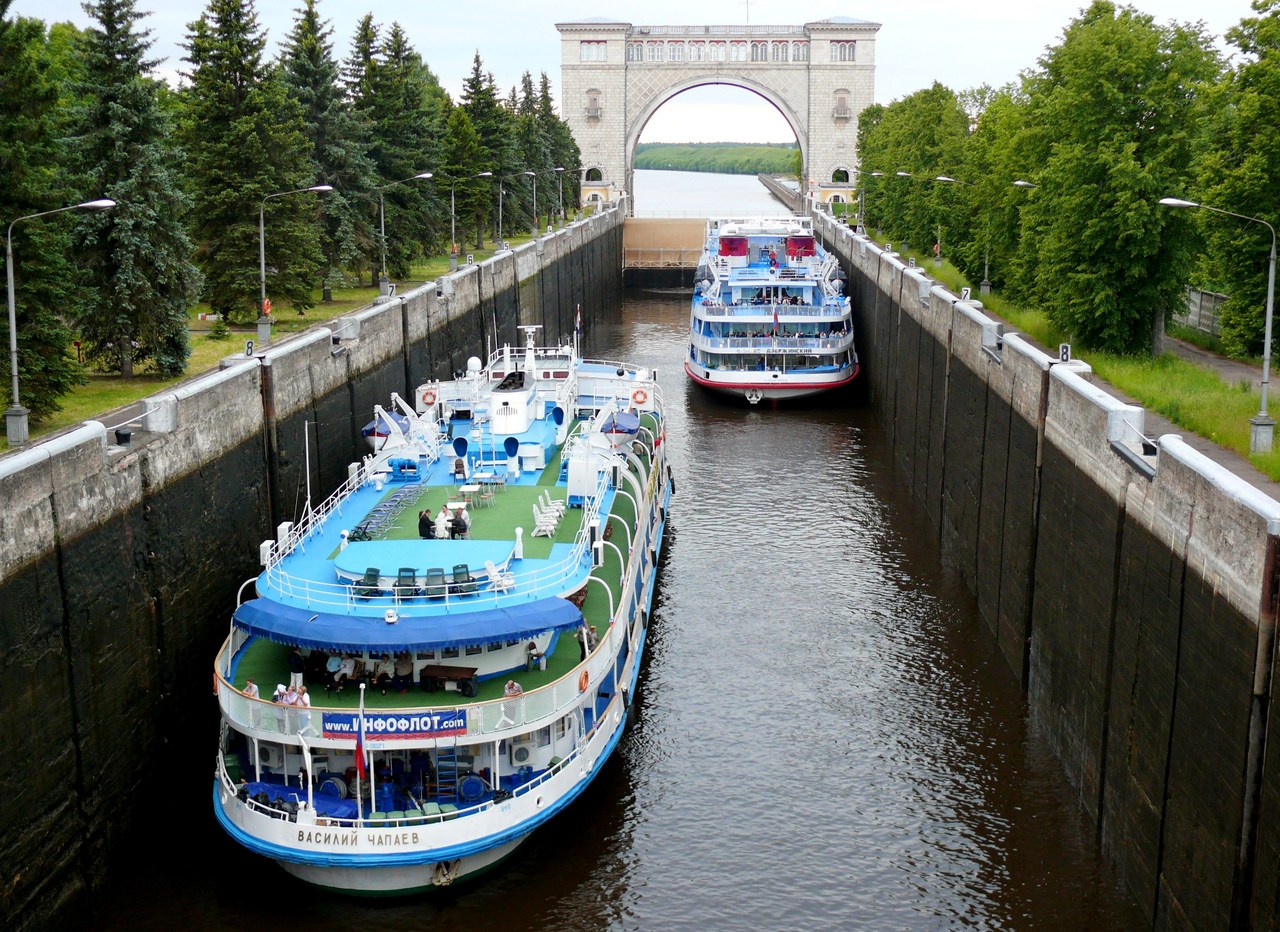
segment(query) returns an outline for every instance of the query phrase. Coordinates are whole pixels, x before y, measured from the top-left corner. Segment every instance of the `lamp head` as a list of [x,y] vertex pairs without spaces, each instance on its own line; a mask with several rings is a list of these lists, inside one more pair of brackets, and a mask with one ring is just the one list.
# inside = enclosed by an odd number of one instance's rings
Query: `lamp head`
[[1037,187],[1036,184],[1020,179],[1013,182],[1014,186],[1026,189],[1033,189]]
[[884,177],[885,173],[877,171],[873,171],[869,173],[873,177]]
[[334,190],[333,186],[326,184],[322,184],[318,185],[312,186],[304,190],[320,193],[330,192]]
[[103,198],[82,203],[75,206],[76,210],[90,210],[94,211],[107,210],[111,209],[118,205],[115,200]]
[[946,183],[958,183],[954,178],[947,176],[943,175],[935,176],[935,181]]
[[493,177],[493,171],[486,171],[479,173],[475,176],[476,178],[487,177]]
[[423,172],[412,176],[416,179],[430,179],[434,177],[432,172]]
[[1198,203],[1182,199],[1170,197],[1166,197],[1159,200],[1159,204],[1164,206],[1176,208],[1196,208],[1200,206]]

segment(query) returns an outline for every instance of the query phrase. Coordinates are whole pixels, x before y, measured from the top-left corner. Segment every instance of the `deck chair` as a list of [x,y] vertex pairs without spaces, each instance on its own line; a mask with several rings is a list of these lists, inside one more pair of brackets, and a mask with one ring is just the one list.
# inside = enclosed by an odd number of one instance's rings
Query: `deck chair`
[[354,586],[354,590],[357,597],[363,599],[368,599],[381,594],[380,581],[380,570],[376,567],[368,567],[362,580]]
[[424,588],[427,598],[442,598],[446,596],[448,589],[443,568],[427,568],[425,575],[425,584]]
[[553,514],[558,518],[563,516],[567,506],[565,501],[560,499],[553,499],[548,491],[544,489],[539,494],[538,498],[544,512]]
[[416,567],[400,567],[398,573],[395,590],[398,597],[405,598],[419,595],[421,591],[416,580]]
[[453,590],[456,594],[463,595],[475,593],[478,587],[474,579],[470,574],[469,565],[465,563],[454,565],[452,575]]
[[515,587],[515,575],[507,570],[501,570],[490,560],[485,560],[485,567],[490,583],[490,591],[506,592]]
[[534,523],[534,528],[531,535],[533,537],[541,536],[554,537],[556,533],[557,523],[555,516],[541,510],[538,504],[532,504]]

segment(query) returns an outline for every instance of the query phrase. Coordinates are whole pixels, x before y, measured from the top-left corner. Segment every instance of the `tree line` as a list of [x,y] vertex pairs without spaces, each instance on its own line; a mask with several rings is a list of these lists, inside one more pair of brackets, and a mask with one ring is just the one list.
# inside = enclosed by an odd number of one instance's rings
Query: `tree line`
[[[36,420],[58,410],[58,399],[86,377],[72,349],[77,340],[87,366],[128,376],[139,368],[174,376],[186,369],[188,310],[201,299],[231,322],[251,322],[260,312],[260,217],[269,231],[264,241],[269,295],[304,313],[318,291],[375,281],[382,270],[404,278],[415,260],[450,246],[452,203],[461,235],[479,245],[495,235],[500,201],[505,229],[526,228],[556,211],[561,188],[567,208],[579,203],[579,152],[566,123],[557,114],[546,73],[536,83],[528,71],[504,96],[476,53],[459,101],[452,100],[399,25],[382,26],[369,14],[359,21],[345,58],[335,53],[332,25],[320,16],[316,0],[303,0],[278,57],[269,61],[253,0],[211,0],[186,32],[181,80],[175,89],[157,77],[150,34],[132,0],[94,0],[84,5],[93,22],[85,29],[9,15],[13,0],[0,0],[0,222],[12,228],[22,402]],[[73,211],[17,223],[21,219],[102,197],[116,201],[113,210]],[[11,374],[7,353],[0,366],[6,385]],[[536,206],[529,171],[538,173]]]
[[1224,59],[1201,24],[1160,23],[1131,7],[1094,0],[1016,85],[956,92],[937,83],[886,106],[874,105],[860,115],[858,188],[865,223],[927,251],[935,247],[973,279],[985,274],[1012,299],[1043,310],[1055,325],[1088,347],[1126,353],[1157,352],[1165,316],[1183,301],[1187,283],[1230,295],[1220,314],[1221,340],[1233,355],[1258,354],[1262,345],[1268,256],[1274,240],[1266,225],[1205,210],[1161,206],[1162,198],[1176,198],[1275,224],[1280,220],[1280,152],[1273,144],[1280,119],[1280,0],[1253,0],[1253,12],[1225,35],[1238,54]]
[[642,143],[637,146],[633,167],[640,169],[666,170],[736,174],[798,174],[799,147],[795,144],[706,143],[673,144],[669,143]]

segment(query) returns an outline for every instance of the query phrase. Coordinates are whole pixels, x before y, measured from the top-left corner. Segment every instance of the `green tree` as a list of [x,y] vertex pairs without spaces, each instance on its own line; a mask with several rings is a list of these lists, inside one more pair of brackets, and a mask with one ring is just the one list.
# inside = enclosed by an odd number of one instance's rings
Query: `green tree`
[[[507,177],[525,168],[518,161],[512,139],[515,134],[514,115],[500,103],[492,73],[484,73],[478,49],[474,55],[472,72],[464,81],[461,106],[466,112],[476,135],[478,145],[476,162],[471,166],[463,168],[463,174],[476,174],[483,171],[492,171],[496,178]],[[483,246],[483,231],[488,219],[496,212],[498,185],[489,185],[490,197],[474,203],[475,246]]]
[[450,192],[441,191],[445,197],[452,197],[451,206],[454,213],[459,220],[472,216],[479,223],[489,199],[487,179],[473,177],[477,173],[474,168],[480,158],[480,141],[465,108],[455,106],[448,114],[442,154],[443,176],[450,185]]
[[321,246],[325,259],[323,300],[331,300],[331,289],[346,284],[346,269],[360,269],[363,243],[367,247],[375,234],[370,225],[367,194],[374,185],[373,166],[366,153],[367,137],[365,126],[348,107],[338,81],[339,69],[333,54],[331,23],[321,21],[314,0],[305,0],[283,49],[282,61],[284,80],[291,96],[303,111],[304,131],[311,148],[312,176],[323,179],[336,189],[322,200]]
[[[59,94],[50,77],[43,24],[35,20],[10,17],[11,0],[0,0],[0,224],[7,230],[17,218],[74,204],[82,197],[67,186],[68,174],[61,164],[62,152],[56,135]],[[35,421],[59,410],[58,398],[85,379],[71,352],[71,336],[61,312],[81,304],[73,268],[67,259],[70,227],[65,214],[24,223],[12,227],[21,399]],[[0,359],[4,385],[9,385],[11,376],[9,352]],[[9,343],[7,315],[0,317],[0,337],[5,348]]]
[[[1280,0],[1256,0],[1252,5],[1257,16],[1245,18],[1227,33],[1227,40],[1242,52],[1244,56],[1214,92],[1209,108],[1211,148],[1198,166],[1200,200],[1209,205],[1280,225],[1280,153],[1274,144],[1274,128],[1280,124]],[[1199,210],[1194,217],[1205,229],[1209,246],[1197,280],[1229,296],[1219,313],[1220,336],[1228,351],[1238,355],[1259,354],[1263,345],[1266,280],[1272,238],[1266,227]]]
[[566,169],[559,174],[557,197],[563,192],[564,210],[568,211],[580,204],[580,170],[581,154],[567,123],[556,112],[547,74],[543,72],[540,76],[537,111],[537,118],[548,141],[552,167]]
[[1033,295],[1056,324],[1090,347],[1123,352],[1149,351],[1162,337],[1164,312],[1180,299],[1192,248],[1190,238],[1182,235],[1186,219],[1156,202],[1189,174],[1205,88],[1214,80],[1220,65],[1201,26],[1157,26],[1149,15],[1097,0],[1066,28],[1062,42],[1049,50],[1025,82],[1029,103],[1026,149],[1040,167],[1035,179],[1039,186],[1024,208],[1024,221],[1036,230]]
[[193,227],[197,260],[205,274],[204,294],[212,308],[231,320],[244,322],[256,318],[259,299],[259,212],[265,208],[268,295],[289,299],[300,312],[313,304],[312,289],[320,283],[324,261],[317,225],[320,207],[315,196],[299,194],[266,200],[271,196],[317,184],[300,106],[289,96],[278,72],[262,64],[265,42],[252,0],[211,0],[204,14],[189,26],[187,44],[190,86],[184,91],[185,119],[183,128],[193,200]]
[[77,252],[89,274],[81,281],[94,295],[78,322],[86,359],[102,369],[131,377],[136,364],[150,362],[162,375],[182,374],[189,355],[187,315],[199,288],[199,272],[190,260],[192,248],[184,226],[188,203],[180,188],[167,118],[158,107],[156,83],[145,75],[156,64],[144,57],[151,46],[148,31],[135,28],[142,15],[135,11],[134,0],[102,0],[85,6],[98,25],[87,30],[83,47],[83,86],[88,103],[82,114],[77,153],[90,188],[118,202],[113,211],[81,215],[77,231]]

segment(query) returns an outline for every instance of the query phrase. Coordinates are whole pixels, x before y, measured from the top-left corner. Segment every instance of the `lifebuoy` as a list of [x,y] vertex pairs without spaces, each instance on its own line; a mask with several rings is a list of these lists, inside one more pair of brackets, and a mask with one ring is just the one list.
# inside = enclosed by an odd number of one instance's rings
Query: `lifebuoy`
[[580,675],[578,683],[580,692],[585,692],[589,682],[589,678],[587,670],[584,669]]
[[636,405],[642,405],[646,403],[648,399],[648,394],[643,388],[639,388],[633,391],[631,398]]
[[437,395],[435,391],[431,389],[425,389],[422,394],[422,401],[424,405],[429,406],[434,405],[437,399]]

